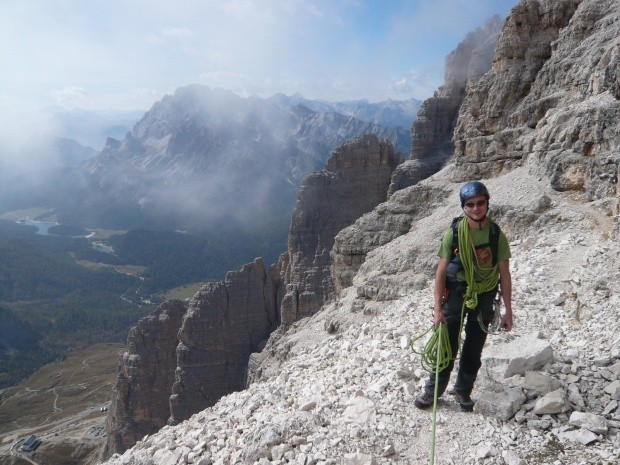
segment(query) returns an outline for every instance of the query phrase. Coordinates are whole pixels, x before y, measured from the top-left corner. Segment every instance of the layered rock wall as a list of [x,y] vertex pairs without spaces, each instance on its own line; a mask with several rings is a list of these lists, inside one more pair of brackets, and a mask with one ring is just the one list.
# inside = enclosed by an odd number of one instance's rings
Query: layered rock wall
[[369,135],[351,141],[341,146],[333,153],[324,170],[309,176],[303,181],[293,213],[288,243],[287,260],[284,276],[286,292],[281,304],[282,322],[286,324],[316,313],[333,295],[334,290],[330,270],[330,253],[337,233],[386,199],[392,173],[402,161],[402,155],[394,153],[391,143]]
[[540,174],[549,178],[553,189],[585,191],[592,199],[618,194],[618,177],[620,134],[617,123],[620,112],[620,3],[614,0],[583,1],[579,0],[525,0],[514,8],[501,33],[492,69],[471,91],[462,106],[455,134],[455,156],[459,179],[488,177],[518,166],[531,156],[539,163]]
[[142,319],[129,332],[126,352],[122,356],[119,362],[117,381],[114,387],[106,426],[108,434],[104,457],[116,452],[121,452],[131,447],[146,434],[154,433],[167,424],[170,414],[169,397],[175,378],[175,372],[177,364],[176,347],[178,343],[178,332],[181,327],[186,310],[182,301],[174,300],[163,304],[148,316]]
[[155,432],[167,424],[187,419],[194,413],[214,404],[220,397],[245,387],[249,355],[262,347],[269,335],[278,325],[276,306],[276,285],[278,278],[267,271],[261,258],[237,271],[228,273],[224,281],[204,285],[191,301],[188,309],[179,301],[166,302],[130,330],[127,350],[121,358],[118,377],[112,395],[112,404],[107,421],[108,440],[104,454],[106,457],[131,447],[145,435]]
[[229,272],[223,282],[206,284],[193,298],[179,333],[179,343],[177,347],[177,369],[170,399],[171,424],[187,419],[194,413],[212,405],[222,396],[244,388],[246,381],[248,358],[251,353],[260,349],[278,323],[276,311],[276,291],[271,278],[265,268],[263,260],[259,258],[235,272]]
[[474,83],[491,68],[494,51],[501,25],[501,19],[495,15],[482,27],[470,32],[462,42],[448,56],[445,61],[444,84],[436,91],[434,96],[424,101],[411,128],[412,147],[410,159],[396,170],[390,189],[389,195],[398,190],[415,184],[438,171],[441,167],[454,153],[452,138],[460,107],[466,95],[466,89]]
[[[336,295],[340,295],[342,290],[352,285],[354,276],[365,261],[368,254],[378,248],[409,232],[415,220],[424,217],[431,213],[440,199],[444,199],[450,190],[438,183],[432,184],[427,181],[424,185],[420,184],[399,191],[392,195],[389,200],[378,206],[372,211],[358,219],[355,223],[339,232],[335,239],[332,254],[333,265],[332,270]],[[361,292],[364,297],[376,299],[378,290],[368,287]]]

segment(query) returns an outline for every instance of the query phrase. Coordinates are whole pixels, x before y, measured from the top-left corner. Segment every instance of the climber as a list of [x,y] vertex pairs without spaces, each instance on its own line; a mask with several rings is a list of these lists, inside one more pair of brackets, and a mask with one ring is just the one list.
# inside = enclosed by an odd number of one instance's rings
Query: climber
[[[437,397],[441,396],[447,387],[459,348],[461,331],[464,325],[465,336],[460,354],[458,373],[451,393],[464,411],[472,411],[474,404],[470,396],[481,364],[481,357],[487,334],[487,329],[494,315],[493,301],[499,289],[506,310],[501,319],[501,330],[510,331],[513,325],[511,298],[512,288],[509,266],[510,251],[507,239],[495,222],[488,216],[490,195],[484,183],[476,181],[466,183],[460,190],[460,200],[465,217],[455,218],[452,226],[444,233],[438,253],[439,260],[435,276],[433,313],[435,328],[442,322],[447,325],[452,356],[449,365],[438,374]],[[415,398],[414,403],[416,407],[423,409],[433,405],[435,388],[435,373],[431,373],[422,393]]]

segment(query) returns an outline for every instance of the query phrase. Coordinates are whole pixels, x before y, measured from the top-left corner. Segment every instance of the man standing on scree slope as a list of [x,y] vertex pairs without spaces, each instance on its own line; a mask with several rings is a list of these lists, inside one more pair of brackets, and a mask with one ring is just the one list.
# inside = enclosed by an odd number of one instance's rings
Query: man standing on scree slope
[[[485,185],[475,181],[464,184],[460,191],[460,199],[465,215],[459,222],[445,232],[438,252],[439,260],[436,272],[434,290],[434,323],[436,328],[441,322],[447,324],[452,356],[448,367],[438,373],[438,398],[446,390],[458,351],[460,339],[462,310],[465,335],[460,356],[457,379],[451,392],[464,411],[472,411],[474,404],[470,396],[481,364],[481,357],[487,334],[487,329],[494,316],[493,301],[497,293],[499,283],[506,312],[501,321],[502,330],[508,331],[512,330],[513,320],[511,298],[512,288],[509,261],[511,256],[507,239],[496,224],[487,216],[490,196]],[[435,373],[431,373],[422,393],[415,398],[414,405],[422,409],[432,406],[434,399]],[[452,239],[457,231],[458,241]]]

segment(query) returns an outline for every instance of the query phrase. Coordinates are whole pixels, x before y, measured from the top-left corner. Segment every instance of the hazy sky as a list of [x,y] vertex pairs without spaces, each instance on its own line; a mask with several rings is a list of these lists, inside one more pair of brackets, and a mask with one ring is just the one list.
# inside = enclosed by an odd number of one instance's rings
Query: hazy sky
[[147,110],[155,101],[179,87],[194,83],[227,88],[241,95],[271,96],[278,91],[290,95],[300,91],[305,97],[338,100],[366,98],[371,101],[428,97],[442,83],[444,58],[468,33],[494,14],[504,17],[518,0],[137,0],[0,0],[0,113],[30,112],[56,104],[66,108]]

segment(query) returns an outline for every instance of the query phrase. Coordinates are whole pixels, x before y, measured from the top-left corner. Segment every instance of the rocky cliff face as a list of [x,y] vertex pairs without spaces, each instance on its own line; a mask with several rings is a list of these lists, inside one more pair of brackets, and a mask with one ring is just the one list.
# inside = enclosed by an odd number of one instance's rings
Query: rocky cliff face
[[274,279],[266,270],[261,258],[237,271],[229,272],[224,282],[205,284],[193,298],[187,310],[181,301],[168,301],[130,330],[128,338],[128,347],[119,364],[119,374],[112,395],[112,402],[107,421],[108,439],[104,455],[122,452],[144,436],[157,431],[167,424],[187,419],[194,413],[214,404],[221,396],[245,387],[248,356],[258,350],[278,324]]
[[229,272],[223,282],[206,284],[194,297],[179,332],[179,343],[176,348],[177,366],[170,402],[170,424],[187,419],[194,413],[212,405],[222,396],[241,389],[245,388],[248,359],[251,353],[262,349],[270,333],[276,328],[278,321],[276,310],[276,291],[273,280],[266,270],[262,259],[258,259],[235,272]]
[[303,182],[292,219],[288,250],[269,272],[260,258],[235,272],[229,272],[224,282],[206,284],[193,298],[186,313],[179,302],[166,304],[131,330],[128,350],[121,362],[108,422],[109,438],[105,456],[124,451],[144,435],[156,431],[167,423],[174,424],[187,419],[194,413],[212,405],[223,396],[245,387],[250,353],[261,350],[271,332],[282,322],[287,325],[317,312],[325,302],[334,297],[330,276],[330,252],[337,232],[385,200],[392,171],[403,160],[388,141],[380,142],[376,136],[365,136],[343,145],[334,152],[323,171],[311,175]]
[[127,349],[119,363],[117,381],[112,393],[112,398],[106,425],[108,436],[104,456],[123,451],[131,447],[146,434],[154,433],[166,425],[170,416],[169,397],[175,378],[175,372],[177,364],[176,347],[179,341],[178,333],[187,309],[181,301],[170,301],[163,304],[150,315],[140,320],[136,326],[131,329],[128,336]]
[[620,138],[617,122],[620,110],[619,72],[620,4],[612,0],[582,1],[578,0],[540,1],[522,1],[510,15],[500,36],[492,69],[470,92],[461,110],[459,122],[455,132],[455,155],[459,179],[489,176],[511,169],[522,164],[529,158],[537,159],[540,174],[548,178],[554,189],[585,191],[592,198],[600,198],[618,193],[618,149]]
[[390,195],[395,191],[415,184],[438,171],[441,167],[454,153],[452,138],[460,107],[465,97],[467,88],[472,85],[491,68],[494,51],[501,26],[501,19],[496,16],[487,21],[484,26],[473,31],[449,54],[445,61],[444,84],[436,91],[434,96],[424,101],[411,128],[412,147],[409,160],[397,169],[390,190]]
[[390,142],[380,142],[376,136],[366,136],[351,141],[338,148],[328,161],[325,169],[307,177],[301,186],[293,213],[288,243],[287,261],[283,276],[286,292],[281,304],[282,323],[288,324],[315,313],[335,294],[330,273],[331,260],[330,253],[337,233],[386,199],[392,173],[402,161],[402,156],[395,153]]

